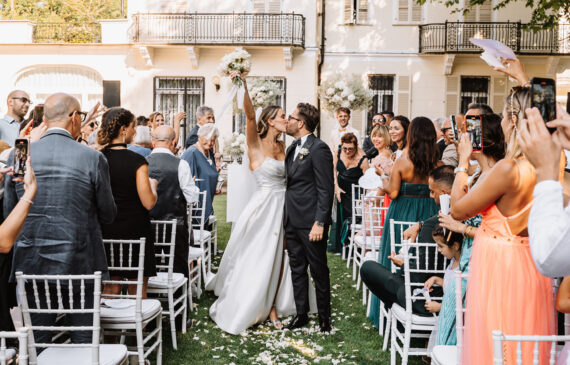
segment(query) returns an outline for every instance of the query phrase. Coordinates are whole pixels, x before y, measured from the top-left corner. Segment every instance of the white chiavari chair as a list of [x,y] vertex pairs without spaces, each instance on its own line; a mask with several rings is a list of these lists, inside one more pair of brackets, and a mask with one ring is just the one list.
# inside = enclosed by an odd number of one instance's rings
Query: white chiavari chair
[[[441,256],[437,250],[437,243],[416,243],[410,244],[404,241],[403,246],[405,253],[403,254],[404,262],[403,268],[404,276],[406,304],[404,309],[396,303],[393,304],[391,310],[391,365],[395,365],[397,353],[401,356],[403,365],[407,364],[409,356],[418,356],[429,355],[427,348],[423,347],[411,348],[410,345],[412,338],[419,338],[428,339],[437,321],[437,316],[423,316],[417,315],[412,312],[412,301],[419,300],[425,300],[423,294],[416,294],[414,289],[424,288],[424,282],[412,282],[410,274],[426,274],[443,276],[448,263],[446,258],[440,259]],[[441,298],[431,296],[431,300],[441,300]],[[399,327],[399,323],[404,330],[402,333]],[[425,254],[422,260],[422,252]]]
[[[549,363],[547,364],[554,365],[560,352],[561,348],[558,344],[559,342],[570,343],[570,336],[552,336],[530,335],[506,335],[497,329],[492,332],[493,338],[493,365],[501,365],[505,363],[504,356],[505,347],[509,341],[510,345],[514,349],[516,358],[516,364],[523,364],[523,351],[532,354],[532,364],[535,365]],[[570,354],[568,354],[564,365],[570,365]]]
[[[152,352],[156,350],[156,361],[158,365],[162,364],[162,309],[160,301],[153,299],[143,299],[143,285],[144,257],[145,237],[138,240],[104,240],[105,247],[108,254],[108,265],[110,276],[122,276],[120,272],[136,272],[136,280],[106,280],[103,284],[117,285],[136,288],[136,294],[130,294],[122,291],[118,294],[105,294],[104,296],[111,299],[104,299],[101,310],[101,323],[104,336],[121,336],[121,342],[125,336],[136,337],[136,347],[129,347],[129,355],[137,356],[139,365],[143,365]],[[153,322],[155,326],[152,330],[146,326]]]
[[188,227],[192,230],[194,241],[194,245],[189,248],[189,263],[197,261],[198,257],[200,258],[200,264],[202,271],[202,280],[206,283],[211,274],[211,267],[212,249],[211,244],[212,234],[206,228],[206,219],[205,215],[206,207],[206,197],[207,191],[199,192],[199,198],[198,203],[192,206],[188,205]]
[[[182,315],[182,333],[186,333],[187,304],[187,297],[189,288],[187,285],[188,279],[181,273],[174,273],[173,271],[175,248],[177,219],[167,221],[151,220],[155,238],[155,254],[157,275],[148,279],[147,294],[156,295],[159,300],[166,301],[167,308],[162,311],[163,316],[169,316],[172,340],[173,349],[177,349],[175,318]],[[178,297],[175,298],[175,293],[180,290]]]
[[[343,252],[342,257],[347,259],[347,268],[349,268],[351,260],[353,256],[354,244],[354,237],[357,232],[361,230],[362,214],[363,214],[362,205],[362,198],[365,194],[365,190],[357,184],[352,184],[352,214],[350,228],[350,235],[348,249],[348,253],[349,254],[345,255],[346,245],[343,245]],[[353,280],[356,280],[356,269],[357,268],[353,267]]]
[[[0,365],[16,364],[16,358],[19,365],[27,365],[29,357],[28,354],[28,330],[25,326],[16,331],[6,332],[0,332]],[[19,344],[17,354],[15,349],[7,348],[6,339],[17,339]]]
[[[88,364],[92,365],[103,364],[127,364],[127,348],[123,345],[100,345],[100,314],[101,272],[97,272],[91,275],[26,275],[16,272],[18,294],[20,299],[25,327],[28,329],[29,364],[57,364],[65,365]],[[53,333],[66,334],[71,332],[84,331],[92,331],[92,341],[88,343],[74,343],[64,340],[64,336],[52,336],[48,338],[59,338],[56,343],[39,343],[34,340],[34,331],[45,331]],[[38,315],[51,316],[92,315],[92,322],[90,326],[74,326],[68,325],[63,321],[57,321],[52,325],[39,324],[31,318]],[[93,305],[86,304],[87,290],[93,290]],[[37,352],[38,348],[44,349],[38,356]]]
[[213,248],[213,254],[214,256],[218,255],[219,251],[218,250],[218,238],[217,229],[218,221],[216,216],[214,215],[210,215],[208,219],[208,224],[211,225],[211,233],[212,239],[211,237]]

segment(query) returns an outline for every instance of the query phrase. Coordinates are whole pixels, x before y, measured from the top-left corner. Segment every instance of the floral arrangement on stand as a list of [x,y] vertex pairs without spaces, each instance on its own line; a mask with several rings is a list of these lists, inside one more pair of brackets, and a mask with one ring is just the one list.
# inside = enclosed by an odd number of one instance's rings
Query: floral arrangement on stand
[[[250,71],[251,67],[251,55],[245,50],[241,47],[237,47],[235,51],[225,55],[221,60],[218,66],[218,73],[222,76],[230,76],[231,71],[239,71],[244,78]],[[232,83],[238,86],[242,86],[242,81],[238,78],[233,78]]]
[[280,89],[277,83],[267,79],[261,78],[253,78],[250,80],[248,80],[248,89],[253,105],[254,109],[260,108],[264,108],[271,105],[275,105],[277,102],[277,97],[283,93]]
[[345,107],[354,110],[366,110],[372,103],[373,94],[371,90],[363,86],[362,79],[356,75],[345,75],[337,74],[322,83],[318,90],[319,96],[324,105],[324,107],[329,113],[334,114],[338,108]]
[[239,134],[235,131],[230,138],[224,139],[224,146],[223,151],[224,155],[228,155],[232,157],[232,160],[237,159],[239,163],[241,159],[246,150],[246,138],[244,134]]

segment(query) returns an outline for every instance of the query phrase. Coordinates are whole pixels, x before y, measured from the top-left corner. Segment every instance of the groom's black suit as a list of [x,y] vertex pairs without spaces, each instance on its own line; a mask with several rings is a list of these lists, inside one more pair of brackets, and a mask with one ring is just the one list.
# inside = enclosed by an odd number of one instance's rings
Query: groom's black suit
[[[326,252],[328,227],[330,223],[331,208],[334,196],[333,163],[332,154],[327,144],[310,133],[307,138],[302,148],[308,150],[308,154],[299,153],[294,159],[296,144],[291,145],[286,152],[286,164],[287,188],[285,200],[285,229],[286,245],[289,255],[297,315],[307,314],[309,309],[307,265],[315,283],[319,318],[328,320],[330,316],[330,283]],[[317,242],[309,242],[309,234],[316,221],[324,223],[324,227],[322,240]]]

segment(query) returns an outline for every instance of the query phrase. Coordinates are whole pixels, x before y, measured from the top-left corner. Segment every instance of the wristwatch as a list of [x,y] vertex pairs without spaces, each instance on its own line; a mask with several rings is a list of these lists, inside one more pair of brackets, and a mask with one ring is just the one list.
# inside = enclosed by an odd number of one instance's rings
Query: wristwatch
[[315,221],[315,224],[320,227],[324,227],[324,223],[319,221]]
[[463,172],[467,173],[467,169],[463,167],[458,167],[454,169],[454,173],[456,174],[460,172]]

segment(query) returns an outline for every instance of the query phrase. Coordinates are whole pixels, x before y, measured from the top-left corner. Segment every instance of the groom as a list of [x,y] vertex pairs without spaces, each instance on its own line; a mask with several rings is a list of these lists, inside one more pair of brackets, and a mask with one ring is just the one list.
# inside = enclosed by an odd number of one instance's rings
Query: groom
[[287,181],[287,188],[285,202],[285,230],[286,246],[289,256],[297,315],[288,326],[289,330],[305,326],[309,322],[308,314],[309,308],[308,289],[309,281],[307,270],[308,265],[315,284],[320,328],[321,332],[330,332],[330,284],[326,253],[328,229],[334,193],[333,166],[332,154],[327,144],[316,137],[313,133],[319,122],[319,112],[314,106],[306,103],[300,103],[288,119],[285,132],[297,140],[287,149],[285,162]]

